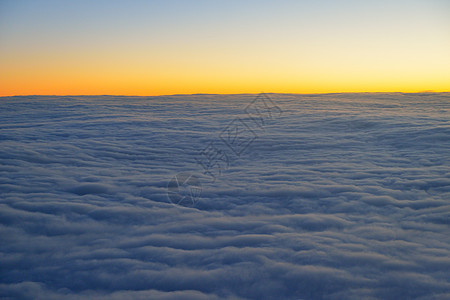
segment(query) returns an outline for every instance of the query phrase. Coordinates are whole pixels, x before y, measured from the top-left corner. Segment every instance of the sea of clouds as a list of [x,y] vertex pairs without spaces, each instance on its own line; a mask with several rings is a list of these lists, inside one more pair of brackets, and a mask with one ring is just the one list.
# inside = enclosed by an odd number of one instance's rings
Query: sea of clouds
[[[29,96],[0,98],[0,298],[17,299],[450,299],[450,93],[394,94],[369,94],[324,94],[320,95],[266,94],[271,112],[261,110],[261,120],[249,108],[258,95],[186,95],[151,97],[84,96],[71,97]],[[194,174],[202,185],[191,206],[175,205],[168,196],[168,183],[179,173]],[[230,128],[237,122],[244,130],[238,155],[230,145]]]

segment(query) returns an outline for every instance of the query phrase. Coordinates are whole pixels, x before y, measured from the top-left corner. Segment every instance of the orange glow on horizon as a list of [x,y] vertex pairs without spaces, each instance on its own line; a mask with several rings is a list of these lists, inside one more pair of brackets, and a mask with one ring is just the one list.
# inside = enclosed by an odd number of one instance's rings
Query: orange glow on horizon
[[328,6],[318,3],[294,2],[262,4],[257,14],[252,5],[243,3],[211,4],[199,15],[200,7],[182,2],[183,10],[156,2],[106,7],[111,14],[105,13],[102,5],[85,2],[60,5],[50,1],[40,1],[27,3],[9,2],[2,7],[6,13],[0,14],[0,96],[31,95],[156,95],[204,93],[227,94],[268,92],[281,93],[380,92],[418,92],[428,90],[439,92],[450,92],[450,28],[446,12],[447,4],[438,0],[422,1],[412,0],[407,3],[364,3],[349,1],[346,5],[326,2]]

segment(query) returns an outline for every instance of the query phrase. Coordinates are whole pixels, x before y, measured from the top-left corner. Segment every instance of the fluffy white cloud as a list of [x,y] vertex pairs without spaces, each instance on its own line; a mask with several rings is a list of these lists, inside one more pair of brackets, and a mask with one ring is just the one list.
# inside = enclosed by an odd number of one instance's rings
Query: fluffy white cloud
[[[0,296],[21,299],[317,299],[445,299],[450,297],[450,240],[449,236],[450,192],[450,94],[344,94],[310,95],[269,94],[282,111],[261,128],[243,110],[256,95],[185,95],[165,97],[3,97],[0,101]],[[202,193],[192,208],[172,205],[167,198],[167,183],[179,172],[197,173],[202,185]],[[245,122],[256,136],[239,157],[224,145],[223,132],[236,117]],[[196,158],[210,143],[228,155],[214,181],[206,175]]]

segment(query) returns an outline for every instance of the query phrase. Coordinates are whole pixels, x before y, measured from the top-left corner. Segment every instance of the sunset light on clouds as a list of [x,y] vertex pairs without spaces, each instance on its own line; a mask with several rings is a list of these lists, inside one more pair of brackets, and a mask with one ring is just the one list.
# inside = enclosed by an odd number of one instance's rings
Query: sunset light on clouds
[[113,95],[152,95],[206,93],[240,93],[277,92],[300,93],[345,92],[415,92],[429,90],[440,92],[450,90],[450,3],[444,0],[374,1],[157,1],[4,1],[0,2],[0,96],[23,95]]
[[0,299],[41,300],[143,300],[349,300],[450,299],[450,0],[271,0],[147,0],[114,1],[0,0]]

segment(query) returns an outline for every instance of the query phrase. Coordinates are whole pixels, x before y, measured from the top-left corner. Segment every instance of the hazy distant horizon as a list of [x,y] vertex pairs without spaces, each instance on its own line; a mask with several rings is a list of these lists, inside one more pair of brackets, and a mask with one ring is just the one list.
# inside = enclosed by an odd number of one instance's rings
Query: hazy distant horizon
[[111,97],[152,97],[175,96],[185,96],[208,95],[226,95],[230,96],[237,95],[235,96],[244,95],[274,94],[285,95],[321,95],[344,94],[443,94],[450,93],[450,91],[439,91],[423,90],[425,91],[409,92],[402,92],[400,91],[392,92],[330,92],[304,93],[275,92],[265,92],[243,93],[207,93],[165,94],[154,95],[120,94],[85,94],[87,95],[79,94],[69,94],[65,95],[53,94],[34,94],[18,95],[0,96],[0,98],[17,97],[27,97],[32,96],[41,97],[39,96],[48,97],[94,97],[98,96]]

